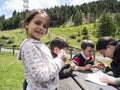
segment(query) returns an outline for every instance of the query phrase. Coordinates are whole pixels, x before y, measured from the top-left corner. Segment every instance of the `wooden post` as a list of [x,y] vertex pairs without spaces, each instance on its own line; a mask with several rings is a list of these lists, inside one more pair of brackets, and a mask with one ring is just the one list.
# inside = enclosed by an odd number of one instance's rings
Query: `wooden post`
[[0,52],[1,54],[1,50],[2,44],[0,44]]
[[73,49],[71,48],[69,48],[70,54],[70,61],[72,58],[72,53]]
[[15,53],[15,49],[16,45],[12,45],[13,51],[13,55]]

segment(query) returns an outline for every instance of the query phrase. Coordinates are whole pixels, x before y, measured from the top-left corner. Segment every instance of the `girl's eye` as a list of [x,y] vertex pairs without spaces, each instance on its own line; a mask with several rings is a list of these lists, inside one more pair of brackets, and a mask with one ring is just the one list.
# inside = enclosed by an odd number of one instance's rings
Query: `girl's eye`
[[35,22],[36,25],[40,25],[42,23],[40,22]]
[[47,28],[47,25],[43,25],[44,28]]
[[47,24],[41,24],[43,23],[39,21],[35,21],[37,22],[33,22],[37,25],[43,25],[44,28],[48,28]]

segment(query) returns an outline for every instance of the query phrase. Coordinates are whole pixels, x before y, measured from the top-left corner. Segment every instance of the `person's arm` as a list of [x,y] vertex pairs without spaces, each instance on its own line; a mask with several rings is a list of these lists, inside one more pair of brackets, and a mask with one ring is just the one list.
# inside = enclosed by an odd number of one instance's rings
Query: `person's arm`
[[92,68],[92,65],[90,64],[88,64],[84,66],[75,66],[75,70],[82,70],[83,71],[88,70]]
[[92,63],[94,62],[90,61],[92,62],[86,62],[88,63],[84,66],[79,66],[80,64],[80,59],[76,56],[72,59],[71,64],[74,64],[75,66],[74,70],[80,70],[84,71],[85,70],[90,70],[88,69],[92,68]]
[[111,76],[107,77],[109,76],[104,76],[106,77],[100,78],[100,81],[106,83],[114,85],[116,84],[116,78],[115,78]]
[[72,69],[70,66],[70,64],[65,65],[60,71],[59,74],[60,79],[62,79],[67,78],[71,76],[73,70]]

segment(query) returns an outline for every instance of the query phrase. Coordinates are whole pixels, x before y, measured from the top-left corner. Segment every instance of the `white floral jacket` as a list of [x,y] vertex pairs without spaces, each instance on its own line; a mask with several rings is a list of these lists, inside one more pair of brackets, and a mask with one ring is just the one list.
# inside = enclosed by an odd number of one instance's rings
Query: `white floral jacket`
[[18,59],[23,61],[23,64],[25,76],[26,79],[28,84],[27,89],[28,90],[55,90],[57,88],[59,81],[59,77],[58,75],[60,70],[64,65],[64,61],[59,58],[58,57],[54,59],[52,56],[50,51],[48,47],[43,43],[34,39],[28,38],[26,39],[22,42],[22,43],[20,47],[20,51],[18,55]]

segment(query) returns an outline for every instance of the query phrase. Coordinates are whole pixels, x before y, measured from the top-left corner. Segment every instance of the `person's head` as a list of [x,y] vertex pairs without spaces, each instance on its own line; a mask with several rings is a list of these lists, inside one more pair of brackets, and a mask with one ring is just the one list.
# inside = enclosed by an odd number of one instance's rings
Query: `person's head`
[[82,40],[81,45],[81,49],[85,56],[88,57],[92,56],[94,52],[94,49],[95,45],[93,41],[87,39],[83,39],[85,40]]
[[26,29],[28,39],[29,38],[33,38],[38,40],[47,33],[50,22],[50,19],[46,12],[43,10],[37,9],[39,10],[33,10],[27,18],[25,19],[24,24],[25,29]]
[[115,49],[115,47],[117,43],[113,38],[108,36],[106,36],[99,38],[99,39],[96,45],[96,50],[98,51],[105,57],[113,58],[113,54]]
[[65,52],[68,48],[68,43],[64,38],[60,37],[57,37],[51,41],[50,46],[51,51],[55,53],[55,54],[59,54],[58,53],[62,48]]

